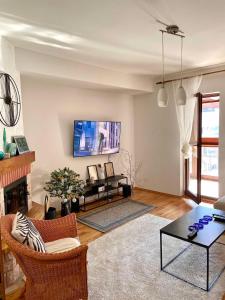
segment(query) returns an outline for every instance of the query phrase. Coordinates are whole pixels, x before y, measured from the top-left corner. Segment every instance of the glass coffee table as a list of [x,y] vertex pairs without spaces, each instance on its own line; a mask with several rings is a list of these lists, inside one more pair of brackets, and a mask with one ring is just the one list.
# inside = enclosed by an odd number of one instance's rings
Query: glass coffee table
[[[216,221],[212,221],[201,230],[199,230],[197,236],[191,240],[187,236],[190,232],[188,228],[191,225],[195,223],[204,216],[208,215],[212,216],[213,213],[219,214],[225,216],[225,211],[222,211],[201,206],[198,206],[183,216],[172,222],[168,225],[160,229],[160,264],[161,270],[167,273],[192,285],[200,288],[206,291],[209,291],[213,285],[220,276],[225,269],[225,264],[223,267],[219,273],[209,282],[209,263],[210,249],[213,244],[218,240],[225,231],[225,223]],[[194,283],[168,271],[165,269],[172,263],[189,248],[191,244],[201,247],[206,249],[206,274],[202,274],[206,279],[206,289]],[[163,235],[167,235],[172,237],[189,243],[189,246],[184,249],[179,253],[172,259],[163,266],[163,243],[162,239]],[[219,243],[223,248],[225,253],[225,244]]]

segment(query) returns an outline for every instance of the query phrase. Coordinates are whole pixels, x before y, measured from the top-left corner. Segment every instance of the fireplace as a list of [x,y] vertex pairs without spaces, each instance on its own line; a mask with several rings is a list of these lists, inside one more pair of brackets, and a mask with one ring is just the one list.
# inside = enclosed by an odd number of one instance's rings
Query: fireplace
[[28,195],[29,195],[27,187],[27,180],[26,176],[25,176],[14,182],[4,188],[4,198],[5,210],[5,214],[14,214],[18,211],[19,211],[25,214],[28,210]]
[[[32,208],[31,189],[31,165],[35,160],[35,153],[31,151],[8,159],[4,159],[0,161],[0,216],[10,213],[14,213],[18,210],[22,210],[24,212],[28,211]],[[14,192],[10,191],[10,189],[15,189]],[[16,188],[16,185],[20,186]],[[29,193],[28,195],[27,190]]]
[[[0,160],[0,216],[11,213],[16,213],[17,211],[21,211],[25,213],[30,211],[32,207],[31,190],[31,165],[35,160],[35,152],[32,151],[7,159]],[[17,282],[20,282],[20,271],[19,267],[16,263],[15,259],[11,252],[6,248],[5,250],[4,247],[0,259],[0,261],[3,257],[4,269],[5,287],[9,289],[10,292],[14,291],[18,286]],[[0,286],[1,288],[1,281]]]

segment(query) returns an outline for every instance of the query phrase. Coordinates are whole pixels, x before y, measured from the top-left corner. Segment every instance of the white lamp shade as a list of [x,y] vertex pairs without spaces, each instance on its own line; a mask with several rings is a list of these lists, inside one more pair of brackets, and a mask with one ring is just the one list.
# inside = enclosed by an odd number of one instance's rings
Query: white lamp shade
[[168,97],[165,87],[162,86],[159,90],[158,92],[157,99],[159,108],[160,107],[167,107],[168,105]]
[[186,105],[186,100],[187,98],[185,90],[183,86],[181,84],[177,91],[176,100],[177,105]]

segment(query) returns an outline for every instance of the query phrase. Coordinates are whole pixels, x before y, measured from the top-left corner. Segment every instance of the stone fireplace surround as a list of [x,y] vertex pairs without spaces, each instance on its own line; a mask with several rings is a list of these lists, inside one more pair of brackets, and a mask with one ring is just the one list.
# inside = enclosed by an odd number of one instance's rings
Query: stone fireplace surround
[[[4,187],[5,187],[21,178],[26,176],[27,180],[27,189],[29,193],[28,198],[28,212],[32,208],[31,189],[31,164],[35,159],[35,152],[29,152],[24,154],[0,161],[0,216],[5,215],[4,192]],[[16,263],[15,259],[11,252],[7,250],[3,252],[4,271],[5,285],[6,289],[13,289],[13,286],[20,276],[20,271],[19,267]]]

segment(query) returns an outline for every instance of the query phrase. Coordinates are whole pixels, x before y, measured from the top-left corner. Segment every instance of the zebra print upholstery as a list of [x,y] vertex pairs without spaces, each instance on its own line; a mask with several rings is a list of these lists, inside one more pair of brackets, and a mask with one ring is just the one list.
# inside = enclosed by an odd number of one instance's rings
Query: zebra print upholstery
[[26,245],[30,247],[32,249],[36,251],[43,252],[45,253],[46,251],[45,245],[42,238],[33,223],[24,215],[20,212],[17,212],[13,222],[12,231],[11,233],[14,238],[21,243]]

